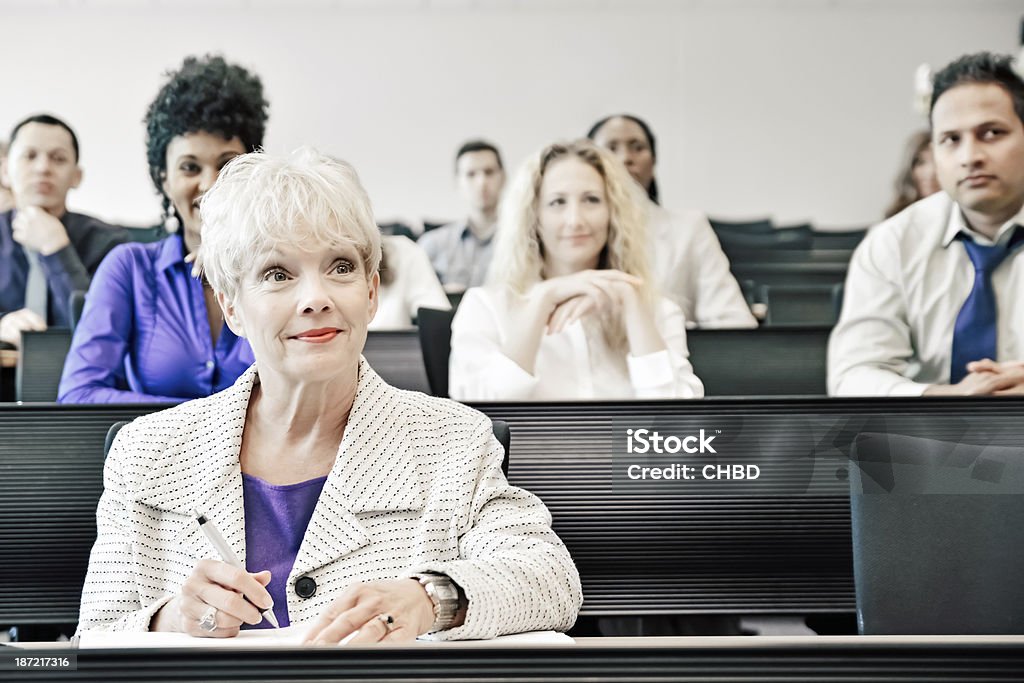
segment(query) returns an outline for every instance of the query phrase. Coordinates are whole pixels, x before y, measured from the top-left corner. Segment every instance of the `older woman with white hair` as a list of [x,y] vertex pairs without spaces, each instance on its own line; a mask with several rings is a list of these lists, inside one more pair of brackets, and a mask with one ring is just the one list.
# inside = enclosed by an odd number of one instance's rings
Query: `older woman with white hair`
[[620,161],[588,141],[551,144],[530,158],[518,174],[502,206],[495,251],[486,287],[468,290],[451,326],[450,396],[460,400],[548,400],[701,397],[704,389],[689,363],[684,317],[678,305],[658,295],[649,275],[645,198]]
[[[489,638],[504,633],[571,627],[582,601],[579,578],[567,551],[550,528],[550,514],[536,497],[507,483],[501,471],[502,451],[486,416],[460,404],[390,387],[360,355],[378,303],[380,238],[365,191],[351,167],[304,148],[288,159],[249,153],[230,162],[202,200],[203,236],[200,259],[232,330],[250,342],[256,362],[230,389],[140,418],[121,430],[105,463],[105,488],[97,512],[98,532],[82,597],[79,629],[182,631],[196,636],[229,637],[262,621],[261,610],[271,609],[281,625],[308,623],[307,642],[332,644],[358,631],[351,643],[408,641],[428,632],[441,639]],[[193,508],[215,523],[246,568],[238,569],[223,561],[201,532]]]

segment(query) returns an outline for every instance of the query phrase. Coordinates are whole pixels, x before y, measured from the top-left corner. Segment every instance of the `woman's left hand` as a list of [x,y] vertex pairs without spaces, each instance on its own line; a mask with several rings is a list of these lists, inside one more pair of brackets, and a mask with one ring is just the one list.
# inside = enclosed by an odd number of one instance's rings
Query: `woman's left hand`
[[[305,643],[317,645],[334,645],[353,633],[359,631],[347,644],[361,644],[381,642],[411,642],[419,635],[428,631],[434,621],[433,604],[422,585],[415,579],[406,578],[354,584],[347,589],[327,607],[309,630]],[[387,616],[391,618],[392,623],[388,624]]]

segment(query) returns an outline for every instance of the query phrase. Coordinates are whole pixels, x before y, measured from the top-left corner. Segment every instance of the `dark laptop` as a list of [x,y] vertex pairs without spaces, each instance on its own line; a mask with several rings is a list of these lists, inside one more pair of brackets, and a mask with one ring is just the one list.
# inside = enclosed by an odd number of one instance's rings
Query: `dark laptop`
[[865,433],[858,436],[851,452],[851,511],[858,624],[861,634],[1024,634],[1024,444],[1019,447],[963,444],[903,435]]

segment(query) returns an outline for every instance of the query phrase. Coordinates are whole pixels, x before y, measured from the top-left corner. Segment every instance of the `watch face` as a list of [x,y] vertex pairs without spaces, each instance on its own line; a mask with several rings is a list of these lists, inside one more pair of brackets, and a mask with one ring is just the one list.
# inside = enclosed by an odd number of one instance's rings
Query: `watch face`
[[430,630],[441,630],[449,628],[454,620],[458,611],[458,590],[449,578],[442,576],[424,576],[419,578],[434,606],[435,621]]
[[453,600],[457,602],[458,598],[458,590],[449,582],[438,582],[430,584],[435,593],[440,600]]

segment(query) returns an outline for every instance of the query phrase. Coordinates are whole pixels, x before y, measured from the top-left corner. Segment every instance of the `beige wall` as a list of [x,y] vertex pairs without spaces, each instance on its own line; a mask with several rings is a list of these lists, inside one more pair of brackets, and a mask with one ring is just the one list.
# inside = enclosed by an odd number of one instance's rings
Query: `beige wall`
[[46,109],[68,119],[82,139],[85,180],[69,204],[109,219],[137,223],[154,222],[160,210],[147,176],[141,119],[165,72],[191,53],[218,51],[261,74],[272,106],[266,148],[279,153],[309,142],[355,163],[370,191],[379,217],[457,217],[460,206],[451,179],[451,156],[463,138],[485,135],[498,143],[513,167],[531,150],[554,139],[581,135],[600,115],[626,109],[649,119],[659,139],[659,181],[668,206],[693,206],[726,218],[773,214],[780,222],[809,219],[828,228],[867,224],[881,215],[905,136],[923,122],[911,108],[913,70],[924,61],[938,66],[967,51],[1014,51],[1024,2],[996,0],[670,0],[624,1],[548,0],[262,1],[0,0],[0,60],[4,94],[0,101],[0,132],[28,113]]

